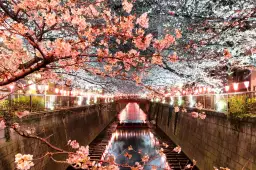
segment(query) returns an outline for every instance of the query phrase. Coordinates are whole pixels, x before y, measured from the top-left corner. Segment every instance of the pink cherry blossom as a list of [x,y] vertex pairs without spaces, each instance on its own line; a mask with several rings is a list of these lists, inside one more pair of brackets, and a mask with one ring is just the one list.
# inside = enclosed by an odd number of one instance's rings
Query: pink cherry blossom
[[174,16],[175,14],[175,12],[173,11],[169,11],[169,14]]
[[198,118],[199,115],[198,112],[191,112],[192,117],[194,118]]
[[139,162],[135,162],[136,169],[137,167],[139,170],[143,170],[143,164],[142,166]]
[[105,64],[104,69],[106,72],[111,72],[112,70],[112,66],[110,65],[106,65]]
[[74,149],[80,148],[79,147],[79,143],[75,140],[71,141],[70,139],[68,142],[68,146],[69,145]]
[[176,38],[178,39],[182,37],[180,30],[176,29],[175,30]]
[[4,129],[6,127],[5,122],[6,121],[2,120],[0,122],[0,129]]
[[178,155],[181,151],[181,147],[179,145],[173,149],[173,151],[178,153]]
[[174,63],[175,62],[177,62],[178,58],[176,51],[175,53],[174,51],[172,55],[169,55],[169,60]]
[[123,0],[122,5],[123,5],[123,9],[128,13],[130,13],[133,7],[133,4],[128,2],[127,0]]
[[180,111],[178,110],[180,110],[178,106],[174,107],[175,114],[176,113]]
[[164,39],[166,42],[166,48],[167,48],[171,45],[175,43],[175,37],[171,36],[173,35],[167,34],[166,34],[164,38]]
[[170,147],[169,146],[169,145],[163,142],[162,145],[166,148]]
[[[68,155],[68,158],[66,159],[67,163],[68,163],[75,167],[75,168],[88,169],[88,165],[90,165],[91,164],[89,155],[89,146],[83,147],[85,146],[81,146],[76,152],[77,153],[72,153]],[[73,141],[69,141],[70,144]]]
[[99,13],[96,9],[91,3],[89,6],[89,7],[93,16],[98,16],[99,14]]
[[46,16],[46,21],[45,22],[48,26],[52,26],[53,25],[57,22],[55,13],[48,13]]
[[152,59],[151,63],[153,64],[162,65],[163,64],[162,60],[162,56],[157,54],[154,54],[152,57]]
[[154,45],[153,43],[153,47],[159,51],[160,53],[163,49],[168,48],[170,47],[170,45],[174,44],[175,40],[175,39],[172,35],[168,34],[163,38],[165,39],[159,40],[155,40]]
[[191,164],[189,164],[185,166],[185,169],[189,169],[192,168]]
[[228,49],[225,48],[223,52],[224,57],[228,59],[229,57],[230,59],[232,55],[231,54],[228,50]]
[[149,20],[147,16],[147,13],[144,13],[137,19],[136,24],[138,24],[142,27],[144,28],[148,28],[149,26]]
[[148,34],[146,37],[138,36],[140,37],[135,37],[133,40],[134,43],[137,48],[144,51],[145,50],[149,47],[152,40],[153,36],[152,34]]
[[16,116],[19,116],[17,117],[21,118],[30,114],[30,112],[25,110],[26,111],[21,111],[15,112]]
[[199,113],[199,118],[204,120],[206,118],[206,114],[203,112],[204,113]]
[[149,160],[149,156],[148,155],[144,155],[142,158],[142,162],[148,162]]
[[157,170],[157,167],[156,166],[152,166],[151,169],[152,170]]
[[17,129],[21,127],[20,126],[19,123],[13,123],[13,128]]
[[34,167],[34,163],[32,162],[33,160],[33,155],[27,154],[28,155],[23,155],[19,153],[15,155],[15,158],[16,168],[20,170],[27,170],[31,168],[33,165]]

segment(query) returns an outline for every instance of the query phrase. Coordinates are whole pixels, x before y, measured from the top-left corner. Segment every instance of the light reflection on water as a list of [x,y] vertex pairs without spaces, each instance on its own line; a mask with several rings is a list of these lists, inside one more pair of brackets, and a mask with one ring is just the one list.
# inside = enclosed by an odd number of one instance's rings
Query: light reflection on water
[[142,110],[137,103],[128,103],[125,108],[121,111],[118,117],[121,124],[122,123],[145,123],[146,121],[146,115]]
[[[112,134],[111,140],[110,140],[102,157],[102,159],[106,159],[108,155],[114,155],[116,159],[115,163],[124,165],[125,164],[132,166],[134,166],[136,162],[140,162],[142,165],[142,159],[141,161],[142,155],[147,154],[151,160],[145,164],[150,165],[155,165],[155,166],[164,168],[164,167],[166,163],[166,159],[165,155],[161,156],[157,153],[160,148],[158,139],[148,130],[118,130]],[[130,159],[124,156],[126,152],[127,153],[133,156]],[[151,169],[151,166],[146,166],[142,169]],[[132,146],[133,150],[127,150],[130,145]],[[119,168],[123,170],[128,168]],[[157,168],[160,169],[162,168]]]

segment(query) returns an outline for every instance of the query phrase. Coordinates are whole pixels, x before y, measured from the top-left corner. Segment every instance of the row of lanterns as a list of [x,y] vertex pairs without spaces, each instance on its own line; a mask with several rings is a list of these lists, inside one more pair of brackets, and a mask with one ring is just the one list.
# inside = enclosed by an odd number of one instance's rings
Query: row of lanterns
[[[233,88],[236,92],[237,91],[239,87],[239,83],[233,83]],[[249,81],[247,81],[243,82],[243,83],[247,90],[248,90],[249,85]],[[225,86],[225,90],[227,93],[230,89],[230,86]]]
[[[56,88],[53,90],[55,94],[65,96],[91,96],[98,97],[107,98],[107,102],[110,102],[113,97],[112,95],[104,95],[96,93],[90,92],[86,92],[80,89],[75,89],[71,90],[71,91],[58,88]],[[31,93],[31,91],[42,93],[47,94],[47,92],[49,89],[49,85],[37,85],[33,84],[29,86],[29,88],[28,92]],[[9,88],[12,93],[16,85],[13,84],[11,84],[7,87]]]

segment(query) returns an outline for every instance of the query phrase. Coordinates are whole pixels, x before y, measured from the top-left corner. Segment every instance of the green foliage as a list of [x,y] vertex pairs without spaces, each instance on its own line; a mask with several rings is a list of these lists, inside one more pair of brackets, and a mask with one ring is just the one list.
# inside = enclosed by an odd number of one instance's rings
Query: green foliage
[[6,100],[0,100],[0,109],[3,110],[7,110],[8,109],[9,101],[5,99]]
[[[13,99],[12,102],[12,109],[15,110],[21,111],[22,110],[29,110],[30,108],[30,96],[21,96],[21,97]],[[44,99],[42,97],[34,96],[32,97],[32,101],[31,105],[32,111],[39,111],[44,109]]]
[[183,99],[175,98],[173,106],[183,106],[184,104],[184,100]]
[[255,114],[255,117],[256,115],[255,111],[256,113],[256,98],[250,98],[248,99],[247,100],[247,113],[250,114]]
[[256,98],[249,98],[248,96],[242,95],[240,96],[233,96],[229,98],[229,115],[232,117],[244,117],[246,114],[246,117],[253,117],[255,116],[256,104]]

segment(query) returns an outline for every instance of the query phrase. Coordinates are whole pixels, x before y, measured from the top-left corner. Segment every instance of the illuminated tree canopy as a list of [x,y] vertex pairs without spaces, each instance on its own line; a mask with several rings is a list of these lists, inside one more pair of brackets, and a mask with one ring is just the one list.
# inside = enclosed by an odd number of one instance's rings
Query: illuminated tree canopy
[[72,80],[71,84],[76,87],[96,86],[105,89],[111,93],[125,91],[129,93],[180,85],[193,84],[207,85],[213,87],[222,85],[226,80],[227,75],[232,74],[232,68],[250,68],[255,66],[256,38],[255,4],[253,0],[236,1],[232,0],[149,0],[145,1],[141,0],[132,1],[126,0],[110,0],[106,1],[100,0],[87,1],[79,0],[70,1],[44,0],[35,1],[31,0],[21,0],[17,1],[3,0],[0,3],[0,13],[1,17],[0,24],[1,45],[0,60],[0,85],[4,86],[15,82],[19,84],[25,79],[32,79],[36,82],[47,81],[58,83]]

